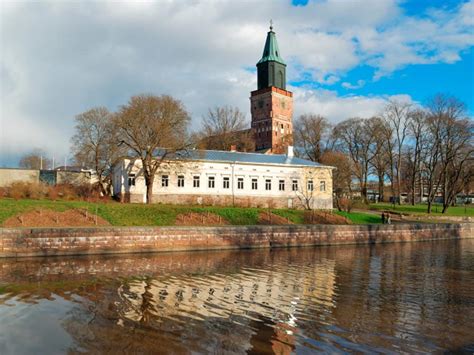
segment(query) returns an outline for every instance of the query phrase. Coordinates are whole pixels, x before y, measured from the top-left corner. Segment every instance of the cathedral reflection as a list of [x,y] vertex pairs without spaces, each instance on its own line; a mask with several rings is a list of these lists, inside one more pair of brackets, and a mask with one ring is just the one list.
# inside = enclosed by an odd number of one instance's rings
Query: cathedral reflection
[[12,318],[12,310],[39,312],[59,322],[51,329],[47,323],[33,325],[58,335],[58,325],[67,336],[47,338],[44,342],[56,340],[71,352],[112,353],[203,353],[272,353],[285,354],[303,351],[367,351],[371,349],[411,351],[437,351],[441,348],[465,349],[472,334],[468,325],[474,314],[472,308],[472,273],[462,271],[472,269],[472,260],[464,254],[472,253],[474,241],[463,241],[464,249],[452,242],[384,245],[372,247],[305,248],[301,249],[154,254],[17,260],[11,259],[0,260],[0,317],[7,323],[35,320],[27,315]]

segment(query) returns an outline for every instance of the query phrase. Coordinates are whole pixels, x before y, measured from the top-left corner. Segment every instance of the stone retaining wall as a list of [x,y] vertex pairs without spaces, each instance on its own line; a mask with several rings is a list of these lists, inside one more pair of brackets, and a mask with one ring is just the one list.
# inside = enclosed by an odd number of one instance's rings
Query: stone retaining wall
[[459,224],[406,224],[384,225],[303,225],[269,226],[231,226],[209,227],[115,227],[93,228],[20,228],[14,229],[0,228],[0,257],[40,256],[152,252],[169,251],[285,247],[350,244],[368,244],[394,242],[404,242],[447,239],[474,238],[474,224],[468,223]]

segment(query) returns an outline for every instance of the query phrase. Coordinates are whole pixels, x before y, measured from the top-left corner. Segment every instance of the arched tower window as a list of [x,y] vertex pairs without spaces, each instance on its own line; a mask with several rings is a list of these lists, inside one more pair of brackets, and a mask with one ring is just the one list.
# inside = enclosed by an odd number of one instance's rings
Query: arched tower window
[[284,82],[283,73],[281,70],[278,73],[277,82],[277,86],[281,88],[285,87],[284,86]]

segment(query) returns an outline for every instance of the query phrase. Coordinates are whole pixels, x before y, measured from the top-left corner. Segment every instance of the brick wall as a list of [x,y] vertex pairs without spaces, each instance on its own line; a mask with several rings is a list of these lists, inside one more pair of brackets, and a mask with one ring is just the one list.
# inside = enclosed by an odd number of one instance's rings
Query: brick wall
[[474,224],[465,223],[463,224],[415,224],[340,226],[320,225],[256,226],[190,227],[134,227],[74,228],[0,229],[0,257],[67,255],[121,253],[167,251],[281,247],[318,245],[363,244],[394,242],[402,242],[445,239],[474,238]]
[[[256,143],[256,150],[272,147],[272,152],[278,154],[285,154],[287,145],[292,145],[293,126],[292,122],[293,110],[293,101],[291,92],[274,87],[270,87],[252,92],[250,97],[252,122],[251,127],[254,131]],[[281,125],[283,125],[283,133],[281,130]],[[278,125],[278,129],[275,129],[275,125]],[[270,130],[265,130],[270,127]]]

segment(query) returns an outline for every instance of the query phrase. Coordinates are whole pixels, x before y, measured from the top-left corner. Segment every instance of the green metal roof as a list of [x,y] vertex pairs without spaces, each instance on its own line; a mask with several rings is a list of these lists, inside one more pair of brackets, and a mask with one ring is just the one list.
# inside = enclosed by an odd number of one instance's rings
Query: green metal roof
[[262,57],[257,64],[264,63],[264,62],[273,61],[286,65],[284,61],[280,56],[280,52],[279,50],[277,41],[276,36],[271,27],[269,32],[268,32]]

